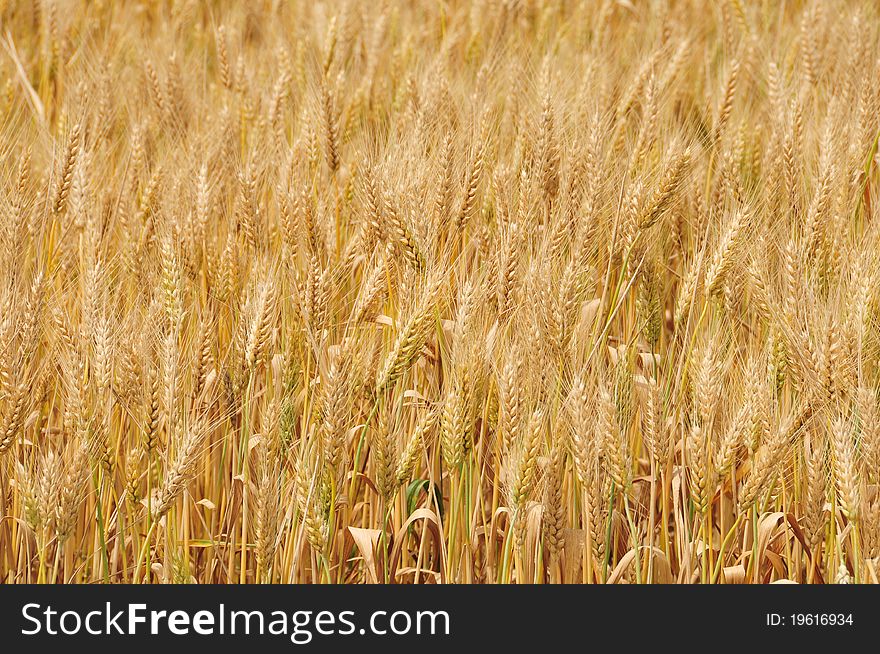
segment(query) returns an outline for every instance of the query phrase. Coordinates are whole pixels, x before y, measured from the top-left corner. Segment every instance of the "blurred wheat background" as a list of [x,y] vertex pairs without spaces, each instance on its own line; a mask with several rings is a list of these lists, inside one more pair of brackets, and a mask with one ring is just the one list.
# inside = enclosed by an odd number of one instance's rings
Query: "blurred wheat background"
[[880,425],[878,352],[880,55],[880,20],[875,2],[709,0],[254,2],[32,0],[0,3],[0,260],[0,578],[3,582],[426,583],[877,583],[880,563]]

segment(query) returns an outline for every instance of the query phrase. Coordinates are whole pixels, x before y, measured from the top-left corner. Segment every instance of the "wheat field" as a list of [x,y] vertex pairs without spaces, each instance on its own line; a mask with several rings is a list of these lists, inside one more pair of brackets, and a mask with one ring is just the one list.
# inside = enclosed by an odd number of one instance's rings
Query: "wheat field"
[[0,306],[0,581],[7,583],[877,583],[880,564],[880,211],[873,197],[880,188],[880,10],[874,1],[710,0],[255,2],[33,0],[0,2]]

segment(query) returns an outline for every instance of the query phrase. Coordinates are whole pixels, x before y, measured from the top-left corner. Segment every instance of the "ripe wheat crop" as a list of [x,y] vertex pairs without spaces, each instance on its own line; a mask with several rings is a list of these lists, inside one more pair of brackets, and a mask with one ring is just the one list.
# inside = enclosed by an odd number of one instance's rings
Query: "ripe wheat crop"
[[722,0],[251,2],[35,0],[0,4],[0,582],[173,583],[877,583],[880,564],[880,226],[878,154],[880,127],[880,10],[873,0]]

